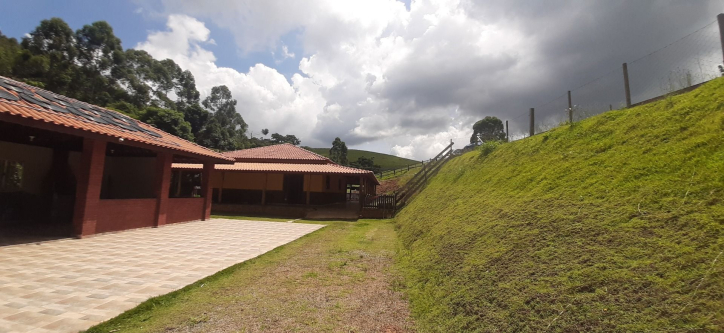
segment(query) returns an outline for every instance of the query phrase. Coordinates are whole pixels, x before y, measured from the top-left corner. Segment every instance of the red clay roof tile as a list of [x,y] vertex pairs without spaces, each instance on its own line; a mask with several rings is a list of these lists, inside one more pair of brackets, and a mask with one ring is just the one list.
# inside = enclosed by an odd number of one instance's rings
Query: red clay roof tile
[[322,164],[331,163],[331,160],[323,156],[291,144],[286,143],[276,145],[239,150],[222,153],[225,155],[233,158],[238,162],[275,162],[298,163],[309,163]]
[[[335,174],[354,175],[367,176],[373,178],[375,183],[379,184],[373,172],[366,170],[343,166],[334,163],[320,164],[292,163],[265,163],[243,162],[238,162],[233,164],[219,164],[215,165],[215,170],[226,171],[264,172],[281,173],[300,173],[323,174]],[[203,169],[203,164],[173,163],[172,169],[193,170],[199,170]]]

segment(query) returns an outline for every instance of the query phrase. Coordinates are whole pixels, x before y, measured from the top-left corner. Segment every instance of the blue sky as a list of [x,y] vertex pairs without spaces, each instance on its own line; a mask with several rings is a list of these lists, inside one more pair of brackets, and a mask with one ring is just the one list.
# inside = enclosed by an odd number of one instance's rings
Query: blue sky
[[[14,37],[19,40],[27,33],[31,31],[44,19],[59,17],[68,23],[72,29],[76,30],[89,23],[104,20],[111,24],[116,35],[122,40],[124,48],[131,48],[146,39],[150,31],[164,30],[166,22],[165,18],[152,15],[145,15],[139,12],[139,5],[132,1],[56,0],[36,0],[24,1],[21,6],[17,1],[0,0],[1,7],[12,6],[14,15],[3,18],[0,22],[0,31],[7,36]],[[211,30],[211,37],[216,41],[216,45],[209,45],[208,48],[214,52],[219,66],[229,67],[242,71],[246,71],[252,66],[259,63],[275,68],[289,79],[293,73],[298,72],[298,63],[289,60],[280,62],[275,60],[270,51],[245,53],[237,50],[232,33],[228,30],[220,28],[210,21],[206,26]],[[299,46],[295,38],[296,33],[293,32],[281,39],[289,48],[290,52],[298,51]]]

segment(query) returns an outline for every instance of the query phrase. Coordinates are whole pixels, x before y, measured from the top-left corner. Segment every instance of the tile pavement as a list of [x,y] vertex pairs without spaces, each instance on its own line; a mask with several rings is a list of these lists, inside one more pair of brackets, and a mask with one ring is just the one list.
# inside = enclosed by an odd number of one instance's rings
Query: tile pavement
[[322,227],[322,225],[291,223],[212,219],[212,220],[177,224],[156,228],[139,229],[81,239],[68,239],[39,243],[0,247],[0,333],[25,333],[76,332],[113,317],[154,296],[168,293],[232,265],[252,258]]

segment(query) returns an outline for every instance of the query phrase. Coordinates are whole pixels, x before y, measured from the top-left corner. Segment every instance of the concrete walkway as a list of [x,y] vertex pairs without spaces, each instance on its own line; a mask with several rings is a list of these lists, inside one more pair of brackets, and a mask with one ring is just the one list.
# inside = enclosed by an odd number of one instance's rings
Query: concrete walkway
[[232,265],[252,258],[318,229],[324,226],[311,224],[214,219],[212,220],[171,225],[160,228],[139,229],[81,239],[67,239],[42,243],[0,247],[0,333],[19,332],[76,332],[113,317],[151,297],[168,293]]

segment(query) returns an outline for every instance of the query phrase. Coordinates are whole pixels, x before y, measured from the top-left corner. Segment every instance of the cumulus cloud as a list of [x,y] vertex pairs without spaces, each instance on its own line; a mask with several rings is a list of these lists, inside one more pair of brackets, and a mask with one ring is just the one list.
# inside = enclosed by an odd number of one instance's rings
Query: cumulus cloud
[[[568,0],[540,2],[523,0],[413,0],[408,10],[402,2],[391,0],[346,1],[342,0],[209,0],[201,7],[196,0],[137,0],[148,11],[163,8],[161,14],[168,15],[168,30],[153,33],[139,47],[158,57],[169,57],[194,73],[201,88],[207,91],[214,85],[227,84],[239,102],[241,113],[254,128],[269,127],[296,134],[308,145],[326,146],[338,135],[351,146],[365,147],[417,159],[429,158],[453,140],[460,146],[467,143],[473,122],[489,114],[511,120],[511,129],[524,128],[526,110],[629,60],[647,53],[714,19],[714,14],[721,10],[721,0],[703,0],[695,6],[685,1],[634,2],[619,0],[593,2]],[[298,72],[288,81],[273,68],[257,65],[244,72],[216,66],[214,55],[203,47],[210,41],[209,31],[201,19],[232,32],[241,55],[259,51],[280,52],[281,61],[299,61]],[[291,50],[281,39],[293,32],[299,49]]]
[[303,138],[312,137],[312,131],[316,126],[318,114],[322,112],[325,102],[321,95],[317,84],[299,74],[293,75],[290,82],[275,69],[259,64],[252,67],[245,73],[226,67],[220,67],[215,64],[216,58],[213,53],[204,48],[204,44],[211,42],[210,31],[203,22],[187,15],[170,15],[167,22],[167,30],[152,32],[145,42],[139,43],[135,48],[145,50],[158,59],[173,59],[179,66],[192,72],[196,79],[197,86],[204,97],[209,94],[212,87],[225,84],[238,102],[237,109],[252,128],[269,128],[276,132],[285,133],[293,133]]

